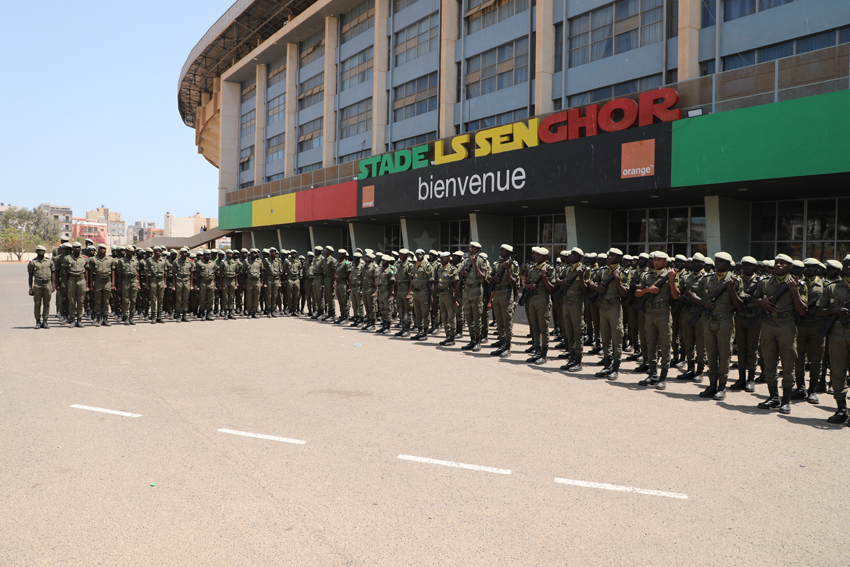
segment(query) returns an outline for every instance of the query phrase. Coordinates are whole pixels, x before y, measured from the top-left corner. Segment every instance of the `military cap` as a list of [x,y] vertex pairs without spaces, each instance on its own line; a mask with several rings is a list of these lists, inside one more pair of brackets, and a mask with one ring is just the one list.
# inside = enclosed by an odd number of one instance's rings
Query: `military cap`
[[693,255],[693,261],[700,262],[705,262],[706,258],[700,253],[698,252]]
[[385,254],[382,254],[381,256],[381,260],[391,262],[393,261],[393,257],[389,255]]
[[586,258],[591,259],[596,259],[598,255],[594,252],[590,252],[585,255]]
[[676,254],[674,258],[676,260],[682,261],[686,263],[687,259],[683,254]]
[[264,248],[263,250],[262,248],[262,252],[263,254],[267,254],[269,253],[269,249],[268,248]]
[[181,247],[180,252],[189,252],[189,248],[184,246],[185,247]]
[[655,258],[660,258],[665,260],[669,260],[669,256],[663,251],[654,251],[652,257]]
[[802,261],[798,260],[793,260],[792,263],[794,267],[800,268],[804,268],[806,266],[805,265]]
[[93,240],[89,238],[85,238],[84,240],[86,244],[94,244],[94,242]]
[[201,253],[203,255],[210,255],[211,252],[210,249],[203,249]]
[[[225,255],[225,251],[220,249],[218,251],[218,255],[221,256]],[[230,251],[230,249],[227,250]]]
[[849,262],[850,260],[850,253],[849,253],[842,259],[842,263],[845,262]]
[[428,254],[437,255],[439,254],[439,252],[433,249],[432,249],[428,251]]
[[775,257],[774,261],[783,261],[789,263],[793,263],[793,259],[787,255],[785,254],[779,254]]
[[259,249],[255,247],[250,250],[253,252],[260,253],[260,249]]
[[608,256],[607,253],[598,253],[597,255],[597,259],[607,259]]
[[455,251],[453,254],[453,255],[458,256],[462,258],[464,255],[465,254],[461,251]]
[[627,254],[623,256],[623,260],[632,260],[635,258],[630,255]]
[[445,251],[440,253],[440,257],[450,257],[451,255],[449,252]]
[[307,255],[310,256],[316,257],[315,256],[314,252],[310,251],[308,251]]
[[483,252],[478,255],[482,258],[487,259],[489,258],[487,254]]
[[746,256],[741,259],[741,264],[749,264],[758,265],[758,262],[754,257],[750,256]]
[[420,248],[415,251],[415,254],[425,254],[425,252],[424,250]]
[[249,253],[249,250],[246,248],[242,248],[240,251],[240,253]]
[[399,251],[400,254],[410,254],[410,252],[409,250],[405,248],[401,248]]
[[807,258],[803,261],[804,265],[808,266],[813,265],[825,268],[825,265],[815,258]]
[[367,253],[366,256],[367,257],[374,260],[376,257],[374,253],[370,252],[371,253]]
[[68,236],[62,235],[60,238],[60,242],[64,243],[65,242],[69,242],[69,240],[70,240]]
[[46,253],[46,247],[45,247],[42,245],[37,245],[36,247],[36,251],[45,251]]
[[194,259],[197,257],[197,253],[193,252],[189,254],[189,258]]
[[391,251],[391,255],[394,257],[398,257],[399,255],[400,254],[396,251]]
[[222,253],[226,254],[233,254],[234,250],[229,248],[227,250]]
[[275,247],[271,247],[267,250],[270,252],[275,251],[273,252],[277,252],[277,249]]
[[509,252],[513,252],[514,250],[513,246],[509,244],[503,244],[499,247],[502,249],[509,251]]
[[374,251],[371,249],[368,248],[363,251],[364,252],[368,255],[369,254],[374,254]]
[[60,246],[60,248],[70,248],[72,247],[70,243],[68,242],[63,242]]
[[353,257],[357,258],[361,258],[363,256],[362,253],[358,252],[355,252],[353,255]]
[[765,260],[763,263],[763,265],[767,267],[772,268],[775,266],[775,260]]
[[612,248],[608,251],[608,255],[614,254],[617,255],[621,256],[624,254],[623,253],[620,249],[616,248]]
[[837,269],[841,269],[843,268],[842,263],[837,260],[831,259],[826,261],[826,265],[833,268]]
[[299,255],[298,258],[298,259],[302,260],[306,260],[304,256],[303,255]]
[[152,253],[153,253],[153,249],[149,247],[146,250],[145,248],[145,252]]
[[106,244],[102,243],[101,243],[97,246],[98,249],[102,248],[105,249],[107,248]]
[[325,246],[325,250],[333,252],[334,250],[334,248],[333,247],[328,245],[329,246]]
[[346,254],[347,256],[347,250],[341,248],[337,251],[339,255],[340,254]]
[[638,258],[648,259],[650,258],[649,254],[645,252],[643,252],[639,254]]
[[[569,256],[571,252],[570,250],[562,250],[559,255],[563,257]],[[559,259],[560,261],[560,258]]]
[[471,241],[469,245],[472,247],[475,247],[480,249],[482,247],[481,244],[475,241]]
[[575,253],[580,256],[584,256],[584,254],[583,250],[577,247],[573,247],[570,251],[570,253]]
[[320,246],[315,246],[314,250],[319,251],[323,250],[322,249],[322,247]]
[[135,249],[136,249],[134,245],[127,245],[126,247],[125,245],[125,250],[135,251]]
[[81,243],[77,242],[75,242],[72,244],[72,248],[82,248],[82,247]]
[[549,254],[549,250],[547,248],[543,247],[532,247],[532,252],[546,256],[550,255]]
[[734,261],[731,255],[725,252],[719,252],[714,255],[715,260],[716,259],[725,260],[729,262],[734,262]]
[[706,257],[705,260],[705,264],[709,265],[714,266],[715,264],[714,260],[710,257]]

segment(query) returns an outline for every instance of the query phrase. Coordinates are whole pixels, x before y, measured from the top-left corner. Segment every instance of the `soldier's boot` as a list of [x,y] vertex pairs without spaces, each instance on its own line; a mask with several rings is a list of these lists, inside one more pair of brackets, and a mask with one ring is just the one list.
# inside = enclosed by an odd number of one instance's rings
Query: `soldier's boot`
[[504,351],[505,347],[505,340],[501,339],[490,347],[495,349],[490,353],[492,357],[493,356],[498,356]]
[[46,317],[42,319],[41,324],[41,328],[43,329],[47,329],[49,328],[48,321],[47,317]]
[[796,386],[791,391],[791,400],[799,400],[806,399],[807,393],[805,386],[805,380],[804,376],[796,379]]
[[531,356],[526,360],[526,363],[532,363],[536,362],[538,357],[540,353],[540,349],[536,346],[532,346],[530,351],[528,350],[525,352],[530,352]]
[[188,322],[187,316],[187,312],[185,311],[184,310],[181,314],[181,318],[180,321],[184,322]]
[[783,393],[778,411],[783,414],[790,414],[791,412],[790,400],[791,394],[791,389],[783,389]]
[[102,312],[102,318],[103,326],[107,327],[111,326],[110,322],[109,321],[109,317],[108,312],[104,312],[103,314]]
[[511,341],[510,339],[506,339],[505,344],[501,353],[499,356],[501,358],[509,358],[511,355]]
[[101,316],[98,314],[93,317],[94,325],[96,327],[100,327],[102,324],[102,320]]
[[483,338],[479,336],[477,336],[474,340],[474,345],[471,350],[473,352],[479,352],[481,349],[481,342]]
[[553,349],[557,350],[558,349],[562,349],[567,347],[567,344],[562,340],[555,345],[554,344]]
[[390,333],[391,331],[391,321],[387,320],[382,322],[382,328],[380,332],[379,330],[380,333],[385,335]]
[[536,364],[545,364],[548,360],[547,356],[548,352],[548,348],[547,347],[543,347],[540,352],[537,358],[533,363]]
[[697,361],[696,365],[696,369],[694,374],[693,381],[695,383],[700,383],[703,381],[705,365],[704,361]]
[[744,390],[747,392],[751,393],[755,391],[755,370],[747,370],[747,379],[746,384]]
[[844,400],[837,400],[837,412],[832,416],[826,419],[829,423],[838,424],[842,424],[848,421],[848,414],[847,403],[846,399]]
[[251,318],[255,318],[253,319],[259,318],[258,312],[257,311],[253,311],[251,314]]
[[668,369],[664,368],[662,370],[656,385],[656,389],[661,390],[666,389],[666,381],[668,373]]
[[360,325],[361,323],[361,321],[359,317],[355,317],[352,321],[349,327],[356,327]]
[[128,324],[131,325],[135,325],[134,316],[134,314],[131,314],[128,318]]
[[618,377],[618,373],[620,365],[620,361],[618,360],[612,363],[611,371],[607,376],[607,380],[616,380]]
[[482,332],[479,336],[478,343],[481,344],[485,344],[489,343],[488,333],[488,329],[485,325]]
[[465,351],[473,349],[477,343],[476,339],[477,338],[472,335],[470,335],[470,342],[462,347],[461,346],[461,350],[465,350]]
[[738,368],[739,377],[737,381],[729,387],[729,390],[736,391],[740,391],[745,389],[747,383],[746,376],[746,369]]
[[456,326],[456,330],[455,335],[458,339],[463,337],[463,325],[461,324]]
[[711,398],[717,393],[718,389],[716,380],[710,379],[708,387],[697,395],[702,398]]
[[401,327],[402,328],[393,335],[400,338],[404,332],[406,328],[406,324],[402,323]]
[[689,360],[687,363],[687,369],[676,378],[682,380],[689,380],[694,378],[695,372],[695,361]]
[[573,372],[580,371],[582,368],[582,354],[578,353],[570,360],[564,365],[559,368],[562,370]]
[[594,344],[594,342],[593,337],[588,335],[586,338],[586,339],[583,344],[583,346],[593,346]]
[[455,344],[454,337],[446,337],[444,340],[439,342],[438,345],[441,346],[452,346]]
[[757,378],[755,379],[755,383],[765,383],[766,381],[764,375],[764,366],[763,359],[759,358],[758,361],[759,374]]
[[650,365],[645,361],[640,364],[640,365],[636,367],[635,372],[641,373],[645,373],[649,371],[650,369]]
[[40,318],[36,318],[35,320],[35,324],[34,328],[36,329],[40,329],[41,327],[41,322]]
[[574,357],[568,344],[567,347],[564,352],[559,354],[557,358],[560,359],[572,360],[575,358]]
[[590,356],[591,355],[597,355],[601,353],[602,351],[601,341],[597,340],[596,339],[594,348],[589,351]]
[[727,384],[727,376],[720,376],[718,383],[717,390],[713,397],[714,400],[719,401],[725,400],[726,396]]
[[671,368],[676,367],[681,360],[681,357],[679,353],[679,349],[674,349],[673,351],[673,355],[671,360],[670,365]]
[[603,365],[603,369],[595,373],[595,377],[607,377],[613,369],[613,363],[611,359],[605,357],[602,359]]
[[75,326],[78,328],[83,328],[83,326],[81,322],[81,318],[79,317],[76,318]]
[[155,322],[155,313],[153,309],[150,309],[149,320],[153,322]]
[[806,401],[811,404],[818,404],[819,400],[816,391],[817,384],[816,382],[816,378],[813,378],[810,385],[808,391],[807,389],[807,394]]
[[204,320],[207,321],[212,321],[213,319],[212,313],[210,309],[206,309],[208,310],[205,310],[205,316]]
[[775,385],[768,385],[769,397],[766,401],[759,403],[757,407],[761,409],[774,409],[779,407],[781,403],[778,393],[778,387]]
[[526,351],[523,352],[528,353],[533,353],[537,351],[538,349],[538,347],[534,344],[531,345],[531,346],[524,350]]
[[406,338],[410,336],[410,323],[404,323],[401,330],[399,335],[398,336],[402,338]]
[[158,310],[156,314],[155,322],[158,323],[164,323],[164,322],[162,318],[162,311],[160,310]]
[[277,317],[276,310],[277,309],[274,308],[270,309],[270,315],[272,318],[276,318]]
[[646,379],[639,381],[639,385],[644,386],[653,386],[657,385],[659,381],[657,373],[657,367],[654,365],[649,367],[649,374]]

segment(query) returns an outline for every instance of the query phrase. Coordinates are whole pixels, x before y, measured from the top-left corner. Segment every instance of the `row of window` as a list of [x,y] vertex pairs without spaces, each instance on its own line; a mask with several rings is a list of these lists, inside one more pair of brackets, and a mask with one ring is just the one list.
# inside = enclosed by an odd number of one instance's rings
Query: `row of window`
[[268,71],[267,86],[270,87],[284,80],[286,76],[286,72],[285,65],[287,56],[283,55],[271,63],[268,67]]
[[[738,53],[722,58],[723,71],[741,68],[782,58],[801,54],[834,46],[838,44],[850,43],[850,26],[815,35],[770,46]],[[714,60],[701,62],[701,76],[714,74],[716,70]]]
[[241,133],[240,137],[245,137],[253,134],[255,130],[255,110],[252,110],[241,116]]
[[467,59],[467,69],[465,95],[465,99],[469,99],[484,95],[528,81],[528,52],[529,46],[528,37],[524,37]]
[[256,96],[256,76],[254,73],[248,81],[246,81],[241,84],[241,102],[244,103]]
[[419,145],[436,140],[437,138],[437,132],[435,131],[405,139],[392,142],[392,149],[395,150]]
[[324,56],[324,45],[325,33],[323,28],[315,33],[310,38],[299,43],[300,63],[300,69],[311,63]]
[[266,163],[283,160],[284,158],[285,138],[285,134],[280,134],[267,140],[266,159]]
[[464,18],[466,22],[468,35],[482,30],[515,15],[528,10],[529,6],[529,0],[470,0],[468,9]]
[[503,113],[488,117],[470,121],[463,125],[464,131],[469,132],[512,123],[528,118],[528,108],[522,108],[517,110]]
[[303,110],[323,101],[324,97],[324,73],[322,72],[304,81],[299,85],[298,106],[299,110]]
[[268,102],[267,117],[267,126],[285,120],[285,93],[272,99]]
[[298,153],[322,147],[323,116],[299,126]]
[[585,105],[600,101],[612,99],[634,93],[660,88],[662,84],[662,78],[661,73],[647,77],[624,82],[604,87],[591,91],[570,96],[569,99],[568,107],[573,107]]
[[621,0],[578,17],[569,20],[569,66],[575,67],[662,41],[663,37],[663,0]]
[[371,157],[372,153],[371,149],[364,150],[341,156],[338,159],[338,163],[342,164],[348,162],[363,159],[369,157]]
[[435,13],[403,29],[395,34],[394,43],[395,65],[396,67],[439,49],[440,21],[439,13]]
[[340,65],[340,76],[341,74],[340,92],[372,79],[374,62],[374,47],[370,47],[342,61]]
[[414,80],[394,88],[393,121],[396,122],[432,111],[437,109],[439,83],[437,71]]
[[375,0],[368,0],[360,4],[341,16],[340,20],[341,28],[341,44],[346,43],[361,34],[374,27]]
[[372,98],[369,98],[341,109],[339,117],[340,121],[340,139],[344,139],[362,133],[367,132],[372,130]]
[[240,150],[240,154],[239,167],[240,172],[249,171],[253,169],[254,153],[254,145]]

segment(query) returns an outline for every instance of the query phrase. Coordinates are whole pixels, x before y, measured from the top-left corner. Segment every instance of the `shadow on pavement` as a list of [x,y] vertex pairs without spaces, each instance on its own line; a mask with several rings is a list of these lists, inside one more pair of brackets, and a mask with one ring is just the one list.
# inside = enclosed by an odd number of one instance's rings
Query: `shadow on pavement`
[[835,430],[847,427],[847,424],[832,424],[827,422],[826,419],[818,418],[806,418],[796,417],[789,415],[781,415],[780,413],[779,417],[791,423],[807,426],[822,430]]

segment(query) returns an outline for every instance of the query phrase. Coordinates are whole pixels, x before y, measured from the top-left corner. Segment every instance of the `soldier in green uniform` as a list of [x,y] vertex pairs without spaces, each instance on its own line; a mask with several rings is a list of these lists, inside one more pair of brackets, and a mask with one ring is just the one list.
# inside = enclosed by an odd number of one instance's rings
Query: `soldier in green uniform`
[[269,257],[263,260],[263,281],[262,286],[265,297],[265,309],[264,314],[268,317],[276,317],[276,306],[283,269],[282,263],[278,257],[277,249],[272,246],[269,250]]
[[487,281],[495,284],[491,302],[496,322],[498,341],[492,346],[497,350],[491,351],[491,356],[498,356],[502,358],[510,357],[513,335],[513,321],[515,305],[518,299],[517,294],[520,278],[520,266],[513,258],[513,246],[509,244],[501,244],[499,254],[499,261],[493,268],[492,274],[488,276]]
[[[430,294],[429,309],[430,327],[424,331],[428,334],[433,334],[440,325],[439,294],[436,289],[436,272],[440,262],[440,253],[432,248],[428,253],[427,260],[431,268],[432,276],[430,284]],[[459,310],[461,314],[463,310]]]
[[155,317],[154,323],[164,323],[162,316],[168,268],[169,263],[167,259],[162,256],[162,249],[157,245],[153,250],[153,254],[151,258],[146,261],[146,287],[149,291],[150,297],[150,306],[151,318]]
[[299,315],[300,307],[300,287],[303,274],[303,268],[301,260],[298,257],[296,250],[291,250],[289,256],[284,264],[284,275],[286,282],[287,289],[288,309],[289,315],[294,317]]
[[582,249],[574,247],[567,253],[562,262],[563,267],[560,275],[554,284],[562,289],[561,296],[558,300],[562,303],[561,310],[562,320],[561,325],[566,351],[560,358],[565,356],[569,361],[560,368],[567,371],[576,372],[582,370],[584,330],[585,326],[585,306],[584,297],[587,292],[591,273],[583,263],[584,253]]
[[842,268],[839,279],[827,284],[816,305],[816,315],[831,321],[827,335],[831,384],[837,407],[837,412],[826,420],[830,423],[840,424],[848,422],[847,395],[847,376],[850,363],[850,253],[842,260]]
[[67,277],[67,273],[64,258],[71,253],[72,248],[71,244],[66,241],[61,244],[57,253],[51,259],[54,264],[54,272],[56,275],[58,286],[56,292],[56,305],[57,317],[60,323],[67,322],[71,322],[68,311],[67,291],[64,286],[64,282]]
[[681,346],[682,342],[681,340],[682,334],[680,327],[681,313],[685,306],[684,294],[682,291],[681,279],[684,274],[683,271],[687,262],[687,258],[682,254],[677,254],[674,258],[674,266],[677,272],[676,277],[676,284],[680,291],[680,298],[673,302],[672,313],[672,321],[671,342],[672,352],[671,367],[681,368],[680,364],[684,359]]
[[413,317],[413,323],[417,330],[416,334],[409,338],[413,340],[426,340],[430,330],[437,325],[429,320],[432,313],[431,302],[433,295],[434,267],[429,260],[425,258],[425,253],[423,249],[417,249],[415,253],[416,261],[410,269],[410,294],[412,299]]
[[380,268],[377,273],[377,280],[376,282],[378,302],[382,321],[382,326],[376,332],[380,334],[386,334],[390,332],[391,316],[390,296],[395,282],[395,273],[393,267],[391,266],[392,256],[383,254]]
[[631,356],[627,357],[628,361],[642,359],[641,365],[637,367],[636,371],[641,372],[648,371],[649,367],[646,363],[645,351],[646,347],[646,337],[645,314],[643,309],[638,310],[633,305],[636,301],[636,295],[637,287],[644,275],[654,269],[649,265],[650,259],[649,254],[642,252],[637,256],[636,263],[635,272],[632,276],[630,283],[630,293],[633,298],[630,307],[637,315],[637,334],[638,342],[635,348],[635,352]]
[[96,327],[105,326],[110,326],[109,319],[109,302],[114,284],[115,267],[116,261],[110,256],[106,256],[106,244],[98,244],[98,254],[88,260],[89,286],[93,291],[93,314]]
[[33,297],[34,302],[35,328],[49,328],[47,321],[49,316],[52,291],[56,284],[55,275],[55,270],[53,261],[45,258],[46,248],[39,244],[36,248],[36,257],[27,264],[29,295]]
[[365,310],[365,324],[361,330],[370,330],[375,328],[376,315],[375,310],[375,305],[377,290],[378,267],[375,262],[376,256],[369,251],[364,258],[365,265],[362,274],[362,281],[361,294],[363,299]]
[[337,260],[333,257],[334,249],[332,246],[326,246],[324,250],[324,257],[322,265],[323,273],[323,287],[325,314],[321,321],[329,320],[333,322],[336,315],[336,307],[334,299],[334,276],[337,266]]
[[350,312],[349,297],[349,284],[352,265],[347,256],[347,250],[343,249],[337,250],[338,258],[336,262],[333,276],[334,284],[334,291],[339,307],[339,318],[333,322],[337,324],[341,324],[348,320]]
[[[456,314],[455,319],[456,328],[455,331],[455,338],[463,338],[464,318],[464,313],[463,309],[459,307]],[[451,260],[452,265],[456,267],[459,272],[464,259],[464,253],[458,250],[452,253]],[[459,306],[462,306],[464,293],[463,285],[463,281],[460,279],[458,298]]]
[[705,268],[705,258],[701,253],[696,253],[690,262],[686,263],[687,271],[679,276],[678,284],[681,293],[680,300],[684,302],[680,315],[679,329],[681,336],[681,358],[687,360],[687,370],[677,378],[683,380],[692,379],[697,383],[701,383],[705,365],[705,356],[703,331],[704,327],[704,319],[700,318],[696,324],[691,324],[691,320],[704,308],[692,300],[687,292],[694,288],[698,288],[699,281],[706,276]]
[[455,313],[459,306],[458,298],[459,286],[458,268],[450,263],[450,252],[443,252],[440,256],[440,264],[437,269],[436,282],[437,291],[439,295],[439,304],[440,314],[445,335],[445,339],[439,342],[439,346],[453,346],[455,342]]
[[598,294],[600,335],[603,349],[604,369],[594,375],[598,377],[604,377],[612,380],[617,378],[621,360],[622,350],[623,323],[622,312],[622,299],[628,295],[627,288],[623,286],[622,277],[623,272],[620,265],[623,254],[618,248],[611,248],[606,255],[607,266],[598,270],[588,285]]
[[413,263],[409,260],[410,252],[407,248],[402,248],[399,252],[399,256],[396,266],[396,281],[393,295],[396,299],[399,318],[400,330],[394,334],[399,337],[410,337],[409,333],[413,320],[413,304],[411,288],[411,279],[413,271]]
[[198,253],[191,252],[188,259],[192,262],[193,268],[191,275],[192,284],[189,295],[189,310],[196,318],[200,317],[200,286],[199,273],[197,267],[202,255]]
[[324,258],[321,246],[316,246],[314,258],[311,264],[312,268],[311,272],[313,277],[312,295],[313,303],[313,315],[310,319],[318,320],[324,313]]
[[313,251],[308,251],[306,259],[303,269],[304,273],[304,287],[302,291],[304,299],[306,314],[312,318],[315,309],[313,289],[314,283],[313,267],[314,265],[315,255]]
[[[785,254],[779,254],[775,259],[772,276],[760,282],[753,296],[753,302],[764,310],[760,340],[760,347],[764,360],[764,376],[771,397],[757,406],[762,409],[771,409],[778,408],[780,413],[786,414],[790,413],[790,398],[794,382],[794,371],[796,360],[796,332],[795,311],[800,317],[807,313],[807,291],[805,282],[799,282],[789,273],[793,260]],[[777,381],[777,369],[780,359],[782,363],[782,380],[783,392],[780,400]]]
[[[804,262],[804,275],[808,298],[808,313],[798,321],[796,342],[797,350],[797,361],[795,367],[795,376],[797,387],[792,393],[792,399],[805,399],[810,403],[815,404],[819,402],[816,391],[820,379],[825,347],[825,336],[821,336],[817,331],[824,323],[826,318],[815,313],[815,306],[820,298],[824,291],[824,281],[818,274],[826,268],[821,262],[814,258],[807,258]],[[805,365],[807,357],[810,364],[810,377],[808,390],[805,384]]]
[[[532,336],[532,346],[527,350],[531,355],[526,362],[541,364],[547,362],[549,332],[550,302],[550,294],[554,291],[552,267],[549,262],[549,249],[542,247],[532,247],[533,265],[529,267],[525,282],[524,288],[527,292],[526,304],[528,308],[528,320]],[[470,324],[470,333],[473,328]]]
[[166,262],[166,269],[164,285],[165,289],[163,299],[163,310],[166,315],[173,316],[174,310],[174,291],[171,285],[173,278],[173,262],[176,258],[176,254],[173,250],[169,252],[165,246],[161,246],[161,254]]
[[189,309],[189,298],[194,285],[192,276],[195,268],[189,256],[189,250],[186,246],[180,249],[180,257],[174,261],[172,272],[173,276],[172,285],[175,289],[175,319],[179,322],[187,322],[187,313]]
[[119,289],[121,293],[122,303],[122,321],[127,325],[135,325],[134,319],[136,311],[136,300],[139,289],[139,261],[135,255],[135,250],[132,245],[125,248],[125,257],[119,260],[116,269],[117,274],[120,278]]
[[[592,319],[593,346],[587,354],[594,355],[602,353],[601,329],[600,316],[600,302],[598,294],[591,292],[586,304],[586,310],[589,310],[591,321]],[[591,281],[602,270],[607,266],[607,253],[597,253],[595,256],[595,265],[591,271],[590,278]]]
[[365,265],[362,259],[363,255],[359,250],[353,254],[352,266],[349,279],[349,285],[351,292],[352,314],[352,322],[350,327],[357,327],[362,323],[364,315],[364,311],[362,295],[362,278],[363,270]]
[[[644,303],[643,310],[645,318],[646,347],[644,351],[644,359],[648,366],[649,376],[638,384],[644,386],[654,386],[658,389],[665,389],[671,354],[670,349],[672,323],[671,318],[671,300],[679,299],[679,291],[675,282],[676,271],[667,267],[669,258],[665,252],[657,251],[652,259],[654,269],[643,274],[635,292],[636,297],[642,297],[648,293],[652,296]],[[659,348],[661,355],[661,374],[657,370]]]
[[209,248],[202,251],[201,258],[196,263],[196,272],[198,276],[199,294],[199,316],[208,321],[213,320],[212,313],[214,305],[214,298],[215,278],[217,270],[216,264],[211,260]]
[[238,284],[239,263],[234,257],[232,248],[225,251],[225,258],[219,265],[218,274],[218,286],[221,290],[222,297],[221,310],[225,320],[234,319],[233,313],[235,296]]
[[755,314],[758,309],[757,305],[751,301],[757,287],[762,277],[757,273],[758,261],[750,256],[746,256],[741,259],[741,281],[743,290],[740,294],[743,306],[735,313],[735,339],[737,348],[738,368],[739,379],[728,389],[733,391],[744,390],[748,392],[755,392],[755,371],[759,356],[758,352],[762,321],[761,316],[756,322],[752,329],[747,329],[746,324]]
[[263,267],[259,249],[252,248],[244,267],[246,278],[245,307],[249,317],[258,319],[259,299],[261,291],[263,272]]
[[470,342],[461,349],[463,350],[480,351],[483,304],[483,283],[487,280],[487,275],[490,270],[489,264],[486,259],[480,257],[481,245],[477,242],[471,242],[469,248],[469,256],[464,262],[458,275],[464,282],[463,310],[470,336]]
[[64,276],[63,287],[68,295],[68,320],[71,327],[77,327],[82,328],[81,322],[83,311],[83,304],[87,287],[86,275],[87,259],[81,255],[82,245],[78,242],[74,242],[72,246],[72,255],[67,255],[63,258]]
[[706,274],[690,287],[686,293],[691,302],[701,310],[708,310],[699,316],[703,331],[708,368],[709,386],[699,396],[705,398],[712,398],[718,401],[724,400],[726,396],[726,388],[731,358],[735,310],[745,307],[739,295],[743,292],[743,283],[732,274],[732,256],[724,252],[715,253],[716,273]]
[[245,314],[244,310],[245,278],[244,265],[247,259],[249,253],[246,248],[242,248],[238,253],[234,252],[234,258],[238,265],[236,290],[235,295],[235,309],[237,314]]

